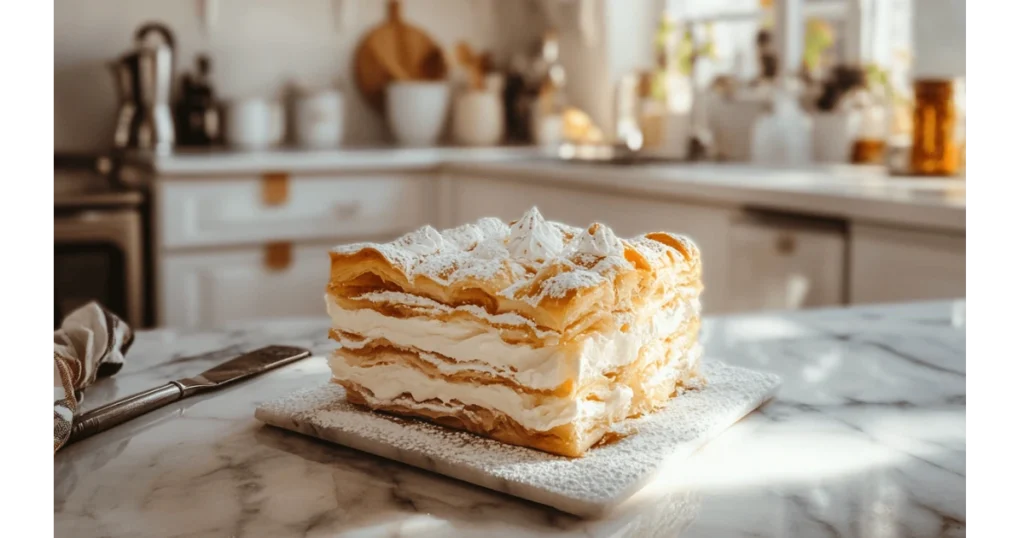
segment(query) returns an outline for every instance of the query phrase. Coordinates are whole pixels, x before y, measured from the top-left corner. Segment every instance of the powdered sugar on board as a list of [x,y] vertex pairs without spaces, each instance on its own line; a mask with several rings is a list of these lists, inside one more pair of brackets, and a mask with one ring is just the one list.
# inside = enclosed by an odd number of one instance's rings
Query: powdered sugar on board
[[374,413],[344,401],[344,388],[332,383],[304,390],[257,407],[256,418],[262,422],[415,466],[586,517],[598,515],[627,499],[642,488],[668,458],[686,457],[772,397],[781,383],[777,376],[710,361],[703,368],[709,383],[702,389],[683,393],[657,413],[631,421],[625,426],[636,433],[611,444],[594,448],[583,458],[572,459],[505,444],[420,421]]

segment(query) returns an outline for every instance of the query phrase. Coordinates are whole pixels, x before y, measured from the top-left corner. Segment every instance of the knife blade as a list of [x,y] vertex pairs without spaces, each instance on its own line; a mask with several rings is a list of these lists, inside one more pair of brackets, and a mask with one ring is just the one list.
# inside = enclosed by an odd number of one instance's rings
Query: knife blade
[[142,415],[192,395],[217,389],[310,356],[310,350],[296,347],[272,345],[248,352],[211,368],[196,376],[172,381],[164,385],[125,397],[85,413],[76,418],[66,445],[81,440],[138,417]]

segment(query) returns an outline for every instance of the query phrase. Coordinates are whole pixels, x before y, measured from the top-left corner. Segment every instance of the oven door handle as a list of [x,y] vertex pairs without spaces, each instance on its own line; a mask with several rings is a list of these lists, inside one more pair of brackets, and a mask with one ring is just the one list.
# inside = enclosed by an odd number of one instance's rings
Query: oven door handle
[[124,248],[130,248],[136,245],[125,244],[129,237],[141,239],[141,217],[138,212],[129,210],[120,210],[108,211],[85,211],[64,215],[54,215],[54,243],[69,242],[78,242],[102,240],[115,243]]
[[85,210],[77,212],[65,214],[55,215],[54,219],[55,223],[82,225],[83,224],[103,224],[115,222],[121,223],[125,221],[127,217],[137,216],[137,212],[125,210]]

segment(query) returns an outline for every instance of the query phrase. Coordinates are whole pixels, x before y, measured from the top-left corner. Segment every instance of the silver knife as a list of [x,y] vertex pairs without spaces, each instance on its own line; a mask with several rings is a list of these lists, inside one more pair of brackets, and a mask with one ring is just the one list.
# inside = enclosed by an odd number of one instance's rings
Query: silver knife
[[212,368],[196,376],[172,381],[164,385],[117,400],[76,417],[67,445],[104,431],[154,410],[195,394],[216,389],[231,383],[239,381],[310,356],[311,352],[302,347],[269,346],[246,353]]

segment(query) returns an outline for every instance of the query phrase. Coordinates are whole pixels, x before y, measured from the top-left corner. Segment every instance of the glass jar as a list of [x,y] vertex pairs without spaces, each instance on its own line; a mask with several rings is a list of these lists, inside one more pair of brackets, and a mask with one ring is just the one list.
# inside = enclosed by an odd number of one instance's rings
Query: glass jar
[[[886,87],[876,67],[840,67],[836,69],[833,80],[834,87],[849,88],[842,92],[833,110],[838,115],[848,117],[851,130],[848,143],[849,151],[845,157],[848,163],[864,165],[881,165],[885,163],[889,136],[889,110]],[[869,72],[876,73],[869,76]]]
[[910,158],[910,172],[914,174],[950,176],[958,173],[960,168],[960,159],[963,148],[958,136],[958,118],[956,102],[956,80],[929,79],[916,81],[914,85],[915,102],[914,107],[912,144]]

